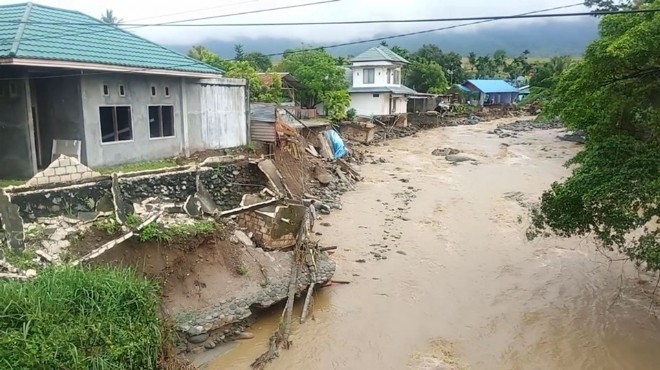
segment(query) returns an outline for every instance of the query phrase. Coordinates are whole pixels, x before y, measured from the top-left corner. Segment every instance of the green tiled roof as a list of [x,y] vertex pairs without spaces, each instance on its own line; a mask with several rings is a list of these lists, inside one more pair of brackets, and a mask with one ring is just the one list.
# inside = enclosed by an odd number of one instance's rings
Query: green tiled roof
[[29,3],[18,4],[0,6],[0,58],[34,59],[98,64],[149,69],[157,69],[210,74],[219,74],[223,71],[161,46],[129,32],[103,22],[80,12],[50,7]]
[[352,59],[352,62],[362,62],[383,61],[387,61],[401,63],[408,63],[408,61],[400,56],[389,49],[383,46],[380,46],[369,49],[356,57]]

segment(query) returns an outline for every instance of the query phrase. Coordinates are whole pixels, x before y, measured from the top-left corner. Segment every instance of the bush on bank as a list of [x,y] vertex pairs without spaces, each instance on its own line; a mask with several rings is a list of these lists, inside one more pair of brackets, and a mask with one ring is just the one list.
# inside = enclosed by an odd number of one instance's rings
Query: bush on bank
[[157,284],[138,277],[132,270],[109,268],[85,268],[64,267],[44,270],[35,279],[26,282],[0,281],[0,365],[2,369],[159,369],[159,353],[165,340],[161,334],[163,325],[159,312],[159,290]]

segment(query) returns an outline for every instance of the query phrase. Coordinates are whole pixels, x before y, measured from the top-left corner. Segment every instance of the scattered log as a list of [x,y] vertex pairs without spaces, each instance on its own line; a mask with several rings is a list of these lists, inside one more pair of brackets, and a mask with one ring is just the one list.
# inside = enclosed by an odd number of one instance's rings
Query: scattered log
[[310,266],[310,275],[311,280],[303,307],[303,309],[300,321],[301,324],[304,323],[309,313],[309,309],[313,299],[312,295],[316,284],[316,265],[312,248],[308,249],[310,256],[311,261]]
[[320,153],[325,159],[332,160],[334,159],[334,154],[327,139],[323,133],[319,133],[318,136],[319,141],[321,146],[321,153]]
[[352,283],[348,281],[335,280],[331,280],[332,283],[335,284],[348,285]]
[[326,247],[320,248],[320,251],[323,252],[335,250],[339,249],[338,248],[337,246],[333,246],[331,247]]
[[300,268],[301,253],[304,242],[307,237],[308,214],[306,214],[303,219],[298,233],[291,267],[287,302],[284,310],[282,314],[282,319],[278,328],[269,340],[269,349],[255,360],[250,367],[255,370],[263,370],[265,366],[279,356],[279,351],[280,347],[288,349],[291,344],[289,340],[291,328],[291,324],[297,284],[298,272]]
[[311,155],[315,157],[319,157],[319,155],[318,151],[313,147],[315,146],[309,145],[306,149],[307,152],[311,154]]
[[86,255],[80,259],[72,263],[73,266],[76,266],[83,262],[93,259],[97,257],[134,236],[136,232],[140,231],[150,224],[156,221],[165,211],[160,211],[150,217],[136,228],[134,231],[131,231],[119,238],[109,242],[100,247]]

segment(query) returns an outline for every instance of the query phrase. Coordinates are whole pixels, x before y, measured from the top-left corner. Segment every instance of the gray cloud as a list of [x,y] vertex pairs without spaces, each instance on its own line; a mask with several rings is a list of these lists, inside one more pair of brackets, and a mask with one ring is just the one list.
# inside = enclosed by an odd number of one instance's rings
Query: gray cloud
[[[222,18],[202,22],[207,23],[271,22],[341,20],[401,19],[501,15],[517,14],[535,10],[576,3],[576,0],[537,0],[531,1],[509,0],[465,0],[461,1],[447,0],[342,0],[335,3],[264,13]],[[306,42],[326,43],[347,41],[372,37],[376,35],[400,33],[451,25],[438,23],[420,24],[389,24],[302,27],[214,27],[210,28],[194,27],[187,28],[149,27],[131,30],[154,41],[172,44],[190,44],[210,39],[231,40],[239,37],[258,38],[267,36],[289,38]],[[229,0],[221,2],[214,0],[189,0],[182,2],[165,2],[161,0],[110,0],[106,1],[74,0],[36,0],[39,4],[78,10],[95,17],[100,17],[107,7],[113,10],[116,15],[128,23],[154,23],[232,13],[311,2],[319,0]],[[496,21],[489,25],[473,26],[460,29],[466,32],[491,27],[515,24],[528,24],[541,21],[537,20]],[[9,4],[17,1],[0,0],[0,4]],[[565,12],[585,9],[579,7],[561,11]]]

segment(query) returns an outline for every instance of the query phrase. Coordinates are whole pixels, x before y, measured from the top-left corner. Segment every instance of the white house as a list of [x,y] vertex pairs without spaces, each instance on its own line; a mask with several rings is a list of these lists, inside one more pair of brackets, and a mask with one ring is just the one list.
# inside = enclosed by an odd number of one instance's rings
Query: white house
[[355,109],[358,115],[370,116],[375,115],[389,115],[407,112],[408,96],[417,93],[413,90],[401,84],[401,70],[403,65],[409,62],[384,46],[378,46],[370,49],[352,59],[352,65],[347,70],[347,78],[350,84],[349,91],[351,98],[351,108]]

